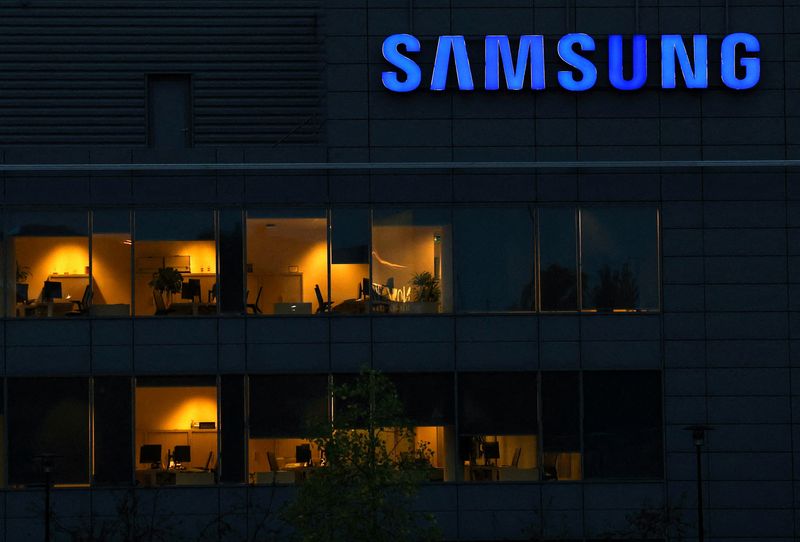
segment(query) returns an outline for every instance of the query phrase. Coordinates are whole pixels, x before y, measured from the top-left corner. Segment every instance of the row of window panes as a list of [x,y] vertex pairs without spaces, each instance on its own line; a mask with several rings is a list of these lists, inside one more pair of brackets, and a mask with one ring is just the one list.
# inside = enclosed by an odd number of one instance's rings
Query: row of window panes
[[222,313],[275,314],[449,313],[454,312],[561,311],[651,311],[659,309],[658,209],[651,207],[554,207],[506,206],[502,207],[293,209],[238,210],[97,210],[89,212],[9,212],[7,218],[5,241],[6,269],[6,313],[9,317],[203,315]]
[[[45,452],[58,454],[54,480],[59,484],[131,484],[134,477],[140,485],[180,484],[182,475],[190,483],[295,483],[298,473],[291,471],[299,465],[320,466],[320,452],[308,439],[313,422],[327,419],[332,407],[327,392],[331,377],[336,384],[353,379],[355,375],[282,375],[245,377],[232,375],[219,377],[141,377],[134,382],[130,377],[66,378],[13,378],[7,380],[8,478],[10,486],[25,486],[42,480],[36,458]],[[457,402],[453,374],[390,375],[414,427],[416,446],[425,441],[431,452],[431,481],[569,481],[606,478],[663,478],[661,391],[659,371],[586,371],[531,373],[459,373]],[[174,458],[190,471],[163,477],[176,446],[189,446],[189,457]],[[301,457],[301,448],[306,447],[310,456]]]

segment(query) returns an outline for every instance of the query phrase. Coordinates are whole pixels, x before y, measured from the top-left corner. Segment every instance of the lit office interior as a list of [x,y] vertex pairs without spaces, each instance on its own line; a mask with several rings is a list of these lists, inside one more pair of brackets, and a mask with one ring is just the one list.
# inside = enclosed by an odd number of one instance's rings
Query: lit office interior
[[324,311],[326,307],[328,284],[327,215],[325,210],[252,211],[247,212],[247,262],[246,266],[247,276],[246,307],[249,314],[310,314]]
[[135,394],[135,448],[137,452],[136,481],[143,486],[166,485],[205,485],[214,483],[218,448],[217,417],[217,387],[214,377],[143,377],[137,379]]
[[[8,215],[5,239],[6,315],[19,318],[94,316],[101,317],[129,316],[133,304],[135,316],[198,316],[231,313],[258,315],[361,314],[422,314],[462,312],[643,312],[659,310],[658,209],[632,206],[520,207],[278,209],[248,211],[243,224],[240,210],[147,209],[138,211],[102,209],[91,212],[13,212]],[[226,261],[223,274],[218,274],[218,255]],[[227,293],[220,307],[220,289]]]
[[135,215],[136,238],[134,247],[135,261],[134,269],[135,315],[140,316],[176,314],[183,315],[216,314],[217,259],[214,214],[209,210],[185,210],[163,209],[137,211]]
[[[0,412],[0,429],[6,430],[9,454],[0,446],[0,460],[8,461],[8,487],[24,487],[42,482],[42,458],[55,454],[54,483],[59,486],[120,486],[209,485],[217,483],[296,484],[324,463],[322,454],[312,442],[317,427],[345,406],[332,404],[327,383],[339,385],[354,381],[355,375],[303,375],[221,376],[219,389],[215,377],[143,377],[109,376],[89,378],[8,378],[5,417]],[[397,456],[426,447],[431,453],[429,482],[501,483],[538,481],[552,483],[581,480],[659,479],[664,476],[660,371],[548,371],[540,373],[458,373],[458,394],[453,374],[390,374],[413,434],[413,447],[387,427],[383,437]]]
[[460,458],[463,468],[459,473],[464,481],[475,482],[531,481],[541,480],[543,474],[539,464],[539,448],[537,402],[537,373],[463,373],[458,376],[459,396],[459,428]]
[[301,482],[312,469],[320,467],[323,461],[320,451],[309,438],[323,430],[329,416],[328,375],[272,375],[268,376],[250,376],[249,381],[249,415],[248,470],[250,482],[257,484],[292,484]]

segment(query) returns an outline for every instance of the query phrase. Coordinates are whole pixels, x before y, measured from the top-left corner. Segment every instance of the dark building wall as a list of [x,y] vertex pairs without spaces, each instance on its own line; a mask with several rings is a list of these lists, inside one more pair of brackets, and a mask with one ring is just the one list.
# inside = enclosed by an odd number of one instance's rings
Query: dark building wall
[[[315,4],[142,2],[116,5],[33,1],[0,7],[0,144],[6,162],[275,161],[362,161],[798,159],[800,7],[796,2],[729,2],[659,2],[578,2],[570,8],[558,1],[328,1],[319,10]],[[658,206],[661,210],[662,313],[654,315],[501,315],[389,318],[156,321],[4,322],[2,357],[6,376],[55,375],[198,373],[348,372],[364,361],[391,371],[618,369],[662,369],[664,378],[666,481],[644,482],[426,487],[422,506],[435,511],[447,535],[476,539],[513,538],[534,524],[548,537],[593,537],[626,525],[626,515],[644,506],[677,505],[687,523],[694,523],[694,455],[686,425],[705,421],[717,427],[708,440],[705,461],[708,533],[715,539],[796,539],[797,276],[800,192],[797,173],[781,169],[687,168],[682,170],[474,171],[200,174],[176,176],[168,173],[51,175],[9,174],[4,177],[3,204],[139,205],[185,203],[188,191],[192,204],[363,203],[465,204],[487,202],[612,203]],[[553,39],[570,30],[594,34],[602,58],[607,33],[710,33],[714,52],[725,32],[748,31],[761,38],[762,80],[756,89],[739,93],[720,86],[716,59],[711,62],[712,89],[697,91],[656,89],[658,62],[651,62],[648,88],[628,95],[610,89],[602,77],[598,88],[576,96],[555,87]],[[480,36],[489,33],[548,35],[548,89],[539,93],[427,91],[395,96],[382,87],[380,46],[385,35],[410,31],[423,41],[424,74],[429,77],[436,35],[468,34],[476,84],[482,80]],[[196,150],[161,153],[146,149],[145,74],[164,71],[193,73]],[[187,526],[247,495],[267,501],[266,490],[240,488],[194,489],[182,496],[194,504]],[[6,539],[15,540],[40,528],[28,504],[38,493],[6,491]],[[59,492],[57,509],[69,517],[109,508],[104,491]]]

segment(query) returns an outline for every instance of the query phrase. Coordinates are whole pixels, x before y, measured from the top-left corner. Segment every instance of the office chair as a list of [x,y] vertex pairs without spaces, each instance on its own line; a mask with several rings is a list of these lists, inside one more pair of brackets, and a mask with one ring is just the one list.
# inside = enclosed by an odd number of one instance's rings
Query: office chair
[[519,464],[522,448],[516,448],[513,456],[511,466],[516,468],[520,465]]
[[212,304],[212,300],[216,303],[218,295],[217,290],[217,283],[214,283],[211,288],[211,289],[208,290],[208,304]]
[[332,305],[333,301],[325,301],[321,292],[319,285],[315,283],[315,295],[317,299],[318,304],[318,308],[316,313],[330,312]]
[[260,298],[262,294],[263,287],[259,287],[259,289],[254,303],[249,303],[246,305],[246,309],[252,309],[254,314],[262,314],[261,308],[260,310],[259,305]]
[[83,315],[88,313],[91,302],[92,295],[92,291],[90,285],[87,285],[83,293],[81,301],[75,300],[71,300],[74,305],[73,309],[65,313],[68,317],[74,316],[78,316]]
[[267,452],[266,453],[268,462],[270,469],[270,471],[274,472],[278,472],[279,469],[276,457],[274,453],[269,451]]

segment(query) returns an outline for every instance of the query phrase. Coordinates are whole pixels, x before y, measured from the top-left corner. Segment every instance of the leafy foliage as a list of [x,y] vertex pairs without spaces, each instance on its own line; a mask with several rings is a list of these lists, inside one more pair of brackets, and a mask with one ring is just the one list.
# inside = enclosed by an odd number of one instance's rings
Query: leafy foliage
[[177,293],[181,291],[183,279],[181,274],[175,267],[164,267],[158,269],[153,278],[148,284],[151,287],[160,292],[166,292],[172,294]]
[[439,279],[435,278],[430,272],[425,271],[416,274],[411,278],[410,283],[413,288],[414,302],[438,302],[441,296],[441,290],[439,284]]
[[638,303],[639,291],[638,284],[629,264],[625,263],[619,270],[613,270],[607,265],[600,269],[598,273],[599,283],[592,289],[591,296],[594,306],[600,309],[635,309]]
[[437,540],[438,534],[433,518],[413,511],[413,501],[420,485],[429,476],[432,453],[426,443],[417,443],[409,422],[403,418],[403,407],[390,380],[376,371],[364,370],[353,384],[334,387],[332,391],[335,408],[333,420],[312,441],[324,452],[327,466],[315,470],[300,487],[297,497],[284,511],[284,519],[294,528],[297,539],[303,542],[408,542]]

